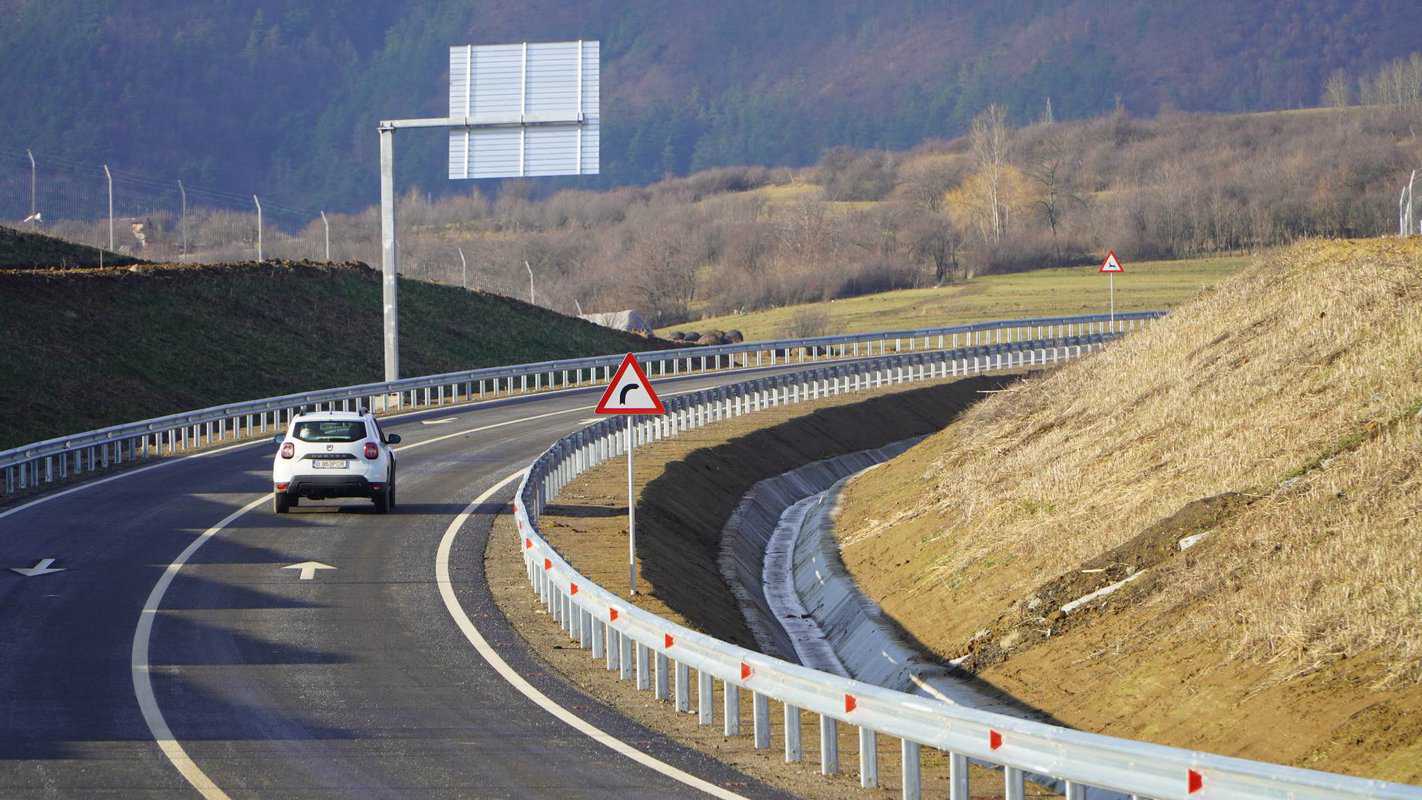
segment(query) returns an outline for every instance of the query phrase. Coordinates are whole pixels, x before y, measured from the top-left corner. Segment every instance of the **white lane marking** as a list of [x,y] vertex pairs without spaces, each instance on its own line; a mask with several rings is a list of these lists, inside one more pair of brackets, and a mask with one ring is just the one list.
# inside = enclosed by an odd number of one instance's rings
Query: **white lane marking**
[[[585,408],[573,408],[514,419],[443,435],[396,448],[391,449],[399,453],[458,437],[511,425],[574,413],[585,412]],[[664,394],[667,398],[702,390],[694,389]],[[595,417],[590,420],[584,420],[579,424],[601,421],[605,417]]]
[[13,508],[0,512],[1,519],[29,508],[70,494],[118,480],[135,476],[156,469],[191,459],[218,455],[236,449],[270,441],[270,439],[263,439],[255,441],[239,443],[217,449],[179,457],[81,484],[58,492],[41,496]]
[[[154,695],[148,661],[153,622],[163,597],[179,570],[202,545],[233,522],[271,498],[267,493],[238,509],[204,532],[179,554],[163,573],[148,597],[136,628],[131,655],[131,669],[135,693],[147,727],[167,759],[207,800],[230,800],[229,796],[213,783],[188,755],[169,728]],[[644,755],[577,718],[544,697],[544,701],[571,720],[570,724],[597,740],[618,751],[641,762],[644,758],[659,765],[663,762]],[[88,487],[191,458],[206,456],[263,442],[258,440],[165,462],[107,478],[37,499],[5,513],[10,513]],[[449,546],[453,540],[452,531],[456,531],[473,509],[494,492],[522,474],[521,470],[502,481],[476,501],[459,516],[441,543],[440,552],[447,584]],[[498,423],[409,445],[401,449],[406,450],[470,433],[582,410],[570,409],[565,411],[555,412]],[[469,627],[464,630],[466,637],[478,637],[479,643],[484,641],[463,613],[448,586],[442,584],[441,589],[447,605],[454,603],[451,614],[457,613]],[[694,787],[708,786],[712,794],[729,799],[741,796],[722,792],[719,788],[687,774]],[[497,659],[507,673],[503,676],[511,682],[522,679],[490,649],[483,655]],[[674,768],[663,764],[666,769],[682,774]],[[528,684],[529,691],[538,692]]]
[[308,581],[313,579],[317,570],[334,570],[338,568],[315,561],[308,561],[287,566],[281,568],[288,570],[294,569],[300,571],[299,576],[299,580]]
[[[270,443],[271,439],[263,436],[256,439],[166,460],[99,479],[85,482],[67,489],[38,497],[8,510],[0,511],[0,519],[41,504],[81,491],[121,479],[133,477],[146,472],[192,459],[218,455],[236,449]],[[494,404],[506,404],[510,398],[537,400],[582,392],[593,393],[598,387],[585,385],[561,390],[523,395],[507,395],[501,398],[494,398],[459,405],[461,411]],[[669,381],[688,381],[712,377],[727,376],[756,371],[772,371],[781,369],[783,365],[773,367],[765,366],[748,367],[668,377]],[[440,409],[420,409],[381,417],[382,421],[420,415],[439,413]],[[675,396],[701,390],[696,389],[670,393],[665,396]],[[402,449],[408,449],[417,445],[411,444]],[[480,428],[465,433],[486,429]]]
[[181,568],[202,545],[241,516],[269,500],[272,496],[268,494],[257,498],[229,515],[194,539],[166,568],[147,598],[135,631],[131,654],[131,671],[135,694],[146,725],[164,755],[187,781],[207,800],[230,800],[229,796],[221,789],[196,765],[173,735],[155,698],[150,674],[149,653],[153,624],[164,595]]
[[26,577],[33,577],[57,572],[66,570],[63,568],[51,568],[51,565],[57,560],[54,558],[44,558],[37,561],[34,567],[23,568],[15,567],[10,570]]
[[454,591],[450,575],[449,562],[452,546],[462,526],[478,507],[494,494],[524,474],[523,469],[500,481],[471,502],[451,523],[439,544],[435,568],[436,580],[446,608],[466,638],[489,665],[521,693],[557,719],[617,753],[686,785],[723,800],[745,800],[744,796],[736,794],[672,766],[612,736],[570,712],[533,686],[507,663],[482,636],[460,604]]
[[431,420],[422,420],[421,425],[438,425],[450,423],[457,421],[460,417],[454,416]]

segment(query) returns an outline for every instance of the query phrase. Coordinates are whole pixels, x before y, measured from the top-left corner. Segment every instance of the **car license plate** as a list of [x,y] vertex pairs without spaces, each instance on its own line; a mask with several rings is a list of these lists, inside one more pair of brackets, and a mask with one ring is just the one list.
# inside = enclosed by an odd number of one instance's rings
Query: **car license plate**
[[346,469],[349,462],[345,460],[335,459],[321,459],[317,460],[313,460],[312,465],[314,469]]

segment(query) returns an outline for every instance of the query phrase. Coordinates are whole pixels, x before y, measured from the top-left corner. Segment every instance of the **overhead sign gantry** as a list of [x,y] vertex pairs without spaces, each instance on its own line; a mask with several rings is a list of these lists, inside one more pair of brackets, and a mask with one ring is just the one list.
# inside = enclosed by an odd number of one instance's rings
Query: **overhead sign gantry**
[[384,120],[379,124],[385,381],[398,380],[398,259],[394,183],[394,132],[399,129],[446,128],[449,136],[449,179],[467,179],[598,174],[599,170],[600,118],[599,106],[600,68],[599,41],[581,41],[450,47],[449,116],[442,118]]

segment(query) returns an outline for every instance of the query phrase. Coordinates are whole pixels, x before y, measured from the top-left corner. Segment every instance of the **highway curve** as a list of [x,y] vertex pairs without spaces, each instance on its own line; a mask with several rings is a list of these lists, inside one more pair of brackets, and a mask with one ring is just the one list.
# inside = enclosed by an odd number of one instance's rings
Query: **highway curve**
[[[269,511],[270,443],[240,446],[135,470],[0,513],[0,797],[199,797],[180,767],[212,797],[545,797],[549,798],[702,796],[698,790],[598,743],[528,700],[478,654],[447,609],[435,579],[437,550],[452,522],[475,498],[526,464],[556,438],[586,423],[598,394],[583,390],[429,411],[390,420],[386,427],[401,434],[398,513],[376,516],[366,502],[307,504],[282,517]],[[776,797],[778,792],[702,755],[685,750],[592,700],[540,666],[494,606],[482,577],[482,555],[492,520],[513,494],[509,483],[482,504],[459,531],[449,561],[456,602],[496,651],[537,689],[591,724],[672,767],[749,797]],[[662,381],[663,394],[743,379],[743,374]],[[25,577],[11,570],[47,558],[64,571]],[[326,564],[305,581],[292,565],[310,561]]]

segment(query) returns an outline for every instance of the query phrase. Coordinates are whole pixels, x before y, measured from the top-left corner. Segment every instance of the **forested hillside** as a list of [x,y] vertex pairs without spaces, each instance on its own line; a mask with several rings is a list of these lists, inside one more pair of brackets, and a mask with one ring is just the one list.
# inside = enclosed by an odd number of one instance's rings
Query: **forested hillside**
[[[1017,125],[1039,118],[1049,101],[1057,119],[1094,117],[1119,106],[1138,116],[1166,108],[1224,111],[1288,108],[1316,104],[1335,70],[1358,76],[1417,48],[1416,5],[1392,0],[1298,0],[1278,3],[1006,0],[842,0],[613,2],[609,0],[428,0],[287,0],[184,2],[172,0],[0,0],[0,94],[7,110],[0,150],[116,167],[236,193],[262,192],[302,206],[354,210],[375,198],[375,122],[382,117],[443,114],[448,44],[597,37],[604,44],[604,175],[583,185],[622,185],[725,164],[805,165],[834,145],[904,149],[924,139],[957,135],[991,102],[1000,102]],[[411,136],[402,153],[401,182],[439,193],[460,190],[443,179],[443,147],[433,135]]]

